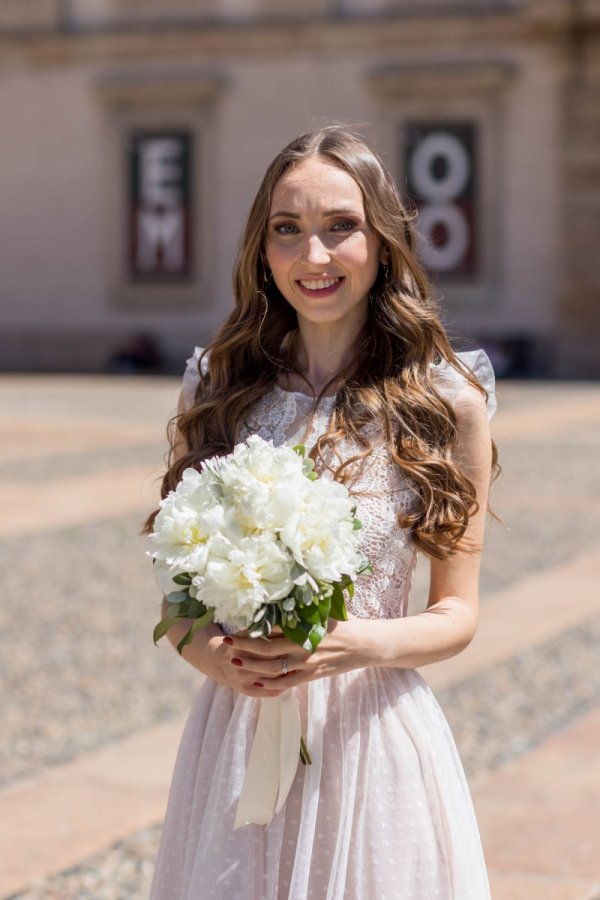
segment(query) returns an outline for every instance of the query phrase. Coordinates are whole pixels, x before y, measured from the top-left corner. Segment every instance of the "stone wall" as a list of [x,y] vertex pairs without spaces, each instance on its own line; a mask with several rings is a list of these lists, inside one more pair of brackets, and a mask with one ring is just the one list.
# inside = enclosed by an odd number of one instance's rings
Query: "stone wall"
[[[535,374],[589,376],[600,375],[598,346],[600,165],[599,51],[600,4],[562,0],[490,0],[477,5],[438,0],[408,4],[408,0],[320,0],[286,9],[306,18],[302,23],[282,12],[281,0],[174,0],[168,5],[149,0],[27,0],[0,3],[0,190],[4,210],[0,222],[0,368],[101,368],[110,351],[137,332],[159,335],[168,364],[174,366],[209,337],[231,306],[231,270],[246,213],[265,166],[284,144],[308,126],[333,120],[358,124],[402,184],[401,133],[406,121],[475,121],[481,136],[478,161],[481,268],[474,280],[439,280],[451,332],[477,340],[529,342]],[[197,272],[188,286],[142,289],[123,281],[124,142],[131,129],[171,127],[192,130],[197,148]],[[212,6],[219,16],[202,22]],[[171,17],[168,29],[155,17]]]

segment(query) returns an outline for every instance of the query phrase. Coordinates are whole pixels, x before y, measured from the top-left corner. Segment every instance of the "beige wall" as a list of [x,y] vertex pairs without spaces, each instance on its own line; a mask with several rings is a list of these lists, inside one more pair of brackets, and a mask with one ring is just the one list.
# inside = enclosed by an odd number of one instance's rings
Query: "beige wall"
[[[357,27],[346,21],[323,28],[275,26],[189,33],[150,31],[53,36],[25,40],[0,36],[0,179],[4,215],[0,218],[1,366],[100,368],[110,347],[128,333],[145,329],[159,334],[174,365],[195,341],[205,341],[229,307],[231,269],[244,217],[267,163],[290,138],[311,124],[334,120],[365,123],[363,130],[400,178],[398,131],[408,118],[470,117],[482,124],[481,184],[484,272],[477,283],[441,284],[453,331],[469,335],[530,334],[550,346],[564,330],[564,311],[575,307],[565,286],[571,276],[565,255],[564,100],[571,59],[559,29],[519,33],[519,22],[504,16],[496,23],[481,16],[481,22],[391,19]],[[188,123],[199,137],[198,206],[202,211],[198,236],[199,276],[188,290],[133,291],[123,284],[120,267],[122,183],[120,139],[130,125]],[[71,5],[76,16],[113,16],[126,6],[103,0],[80,0]],[[593,374],[596,347],[590,336],[599,311],[588,304],[582,340],[590,345],[583,374]],[[588,250],[572,236],[569,257],[585,268]],[[128,0],[127,12],[165,10],[164,4]],[[261,15],[272,3],[244,0],[247,11],[260,5]],[[597,221],[598,200],[588,201],[590,222]],[[209,3],[179,2],[179,7],[208,8]],[[37,2],[39,15],[50,15],[51,5]],[[576,374],[578,353],[565,366]],[[596,268],[586,283],[598,287]],[[244,8],[243,0],[229,0],[238,11]],[[555,360],[545,368],[561,370]],[[536,2],[527,11],[540,12]]]

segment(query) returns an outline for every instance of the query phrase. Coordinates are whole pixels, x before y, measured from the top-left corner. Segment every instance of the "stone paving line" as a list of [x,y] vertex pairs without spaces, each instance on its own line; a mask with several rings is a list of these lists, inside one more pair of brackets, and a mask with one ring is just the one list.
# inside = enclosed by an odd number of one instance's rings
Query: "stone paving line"
[[484,774],[474,786],[473,798],[485,848],[494,900],[592,900],[600,895],[600,831],[597,824],[600,800],[600,709],[595,709],[567,729],[556,734],[533,752],[498,770]]
[[67,456],[88,452],[95,452],[100,448],[134,447],[158,443],[163,436],[154,425],[135,422],[130,423],[108,419],[90,422],[89,418],[59,417],[37,418],[31,421],[6,414],[0,416],[0,461],[21,464],[29,460],[44,457],[51,453],[60,453]]
[[37,484],[0,484],[0,499],[4,508],[11,508],[11,516],[0,521],[0,536],[21,537],[44,530],[52,530],[127,514],[133,509],[149,511],[158,503],[161,471],[149,472],[147,465],[138,465],[117,470],[67,477],[48,482],[41,487]]
[[538,644],[556,637],[566,630],[600,615],[600,544],[593,549],[564,565],[525,578],[509,588],[488,597],[481,611],[478,629],[474,639],[465,651],[449,659],[423,667],[422,673],[434,691],[454,685],[485,668],[490,668],[531,647],[533,642]]
[[69,453],[49,449],[45,454],[27,458],[24,466],[16,467],[14,459],[3,459],[0,452],[0,484],[37,486],[41,488],[46,484],[66,478],[77,476],[94,476],[99,473],[144,466],[149,475],[153,473],[160,477],[165,472],[167,447],[161,448],[157,440],[149,444],[143,443],[121,446],[114,446],[86,451],[76,449]]
[[600,421],[600,411],[595,392],[590,392],[589,395],[580,396],[566,404],[551,402],[540,404],[533,415],[531,410],[527,409],[512,410],[508,415],[499,416],[498,421],[493,422],[492,429],[494,437],[499,441],[510,440],[510,441],[521,440],[529,438],[555,437],[558,424],[561,429],[581,425],[595,427]]
[[183,726],[183,720],[175,720],[161,726],[145,730],[66,764],[49,770],[39,777],[10,785],[0,793],[0,857],[3,861],[0,876],[0,896],[4,897],[20,890],[31,883],[68,868],[140,829],[154,825],[164,814],[170,777],[174,763],[177,741]]

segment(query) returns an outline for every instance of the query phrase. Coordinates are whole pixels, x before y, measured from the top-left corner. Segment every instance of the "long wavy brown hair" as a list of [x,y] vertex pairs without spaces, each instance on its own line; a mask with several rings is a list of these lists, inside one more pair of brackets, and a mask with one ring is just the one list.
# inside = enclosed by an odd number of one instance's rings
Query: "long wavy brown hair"
[[[485,395],[485,390],[455,355],[439,317],[439,307],[415,252],[414,215],[404,207],[395,184],[379,158],[358,136],[337,126],[306,132],[289,144],[269,166],[250,210],[233,274],[235,307],[203,355],[207,364],[205,374],[201,369],[194,403],[170,422],[171,448],[179,433],[188,451],[175,460],[172,452],[162,484],[162,497],[175,488],[185,467],[200,467],[204,458],[231,452],[254,404],[285,374],[296,372],[295,351],[298,334],[297,315],[269,277],[264,254],[273,189],[286,170],[313,156],[341,168],[352,176],[362,191],[367,220],[389,251],[389,264],[380,266],[369,296],[369,312],[350,367],[335,377],[337,391],[330,426],[310,451],[318,467],[329,470],[335,479],[351,482],[356,465],[372,453],[367,426],[377,422],[386,438],[391,458],[406,475],[419,496],[412,511],[399,517],[399,526],[410,529],[417,547],[442,560],[457,550],[478,551],[463,538],[470,517],[478,508],[474,485],[450,457],[456,438],[456,416],[450,403],[438,392],[431,373],[431,364],[445,360],[460,371],[475,388]],[[357,452],[349,459],[342,459],[337,449],[344,438],[354,442]],[[498,475],[497,450],[492,441],[492,477]],[[144,531],[151,530],[156,511],[147,520]],[[315,400],[315,407],[329,386]]]

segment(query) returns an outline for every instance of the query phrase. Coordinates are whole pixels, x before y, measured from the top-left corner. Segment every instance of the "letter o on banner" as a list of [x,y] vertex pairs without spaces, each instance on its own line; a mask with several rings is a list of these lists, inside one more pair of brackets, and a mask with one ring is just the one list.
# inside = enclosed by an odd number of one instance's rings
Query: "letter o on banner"
[[417,227],[420,255],[423,263],[431,273],[466,276],[477,274],[477,248],[478,204],[476,194],[476,124],[472,122],[438,122],[408,122],[404,127],[406,187],[408,194],[408,204],[418,212]]
[[[469,179],[470,169],[469,158],[463,145],[454,135],[441,131],[435,131],[421,141],[412,156],[409,175],[418,193],[426,200],[442,203],[459,196],[464,190]],[[443,177],[435,177],[434,166],[438,161],[442,164],[444,171]]]
[[[425,265],[442,272],[453,270],[462,260],[468,251],[470,234],[469,224],[462,209],[453,205],[436,205],[430,204],[423,207],[419,215],[419,248],[422,260]],[[434,229],[440,226],[444,228],[446,235],[446,239],[443,246],[436,246],[434,235]]]
[[[470,162],[463,144],[453,134],[438,131],[430,134],[421,141],[412,156],[409,175],[418,193],[425,201],[443,203],[461,195],[465,189],[470,175]],[[439,162],[443,165],[444,173],[441,177],[434,177],[434,165]]]

